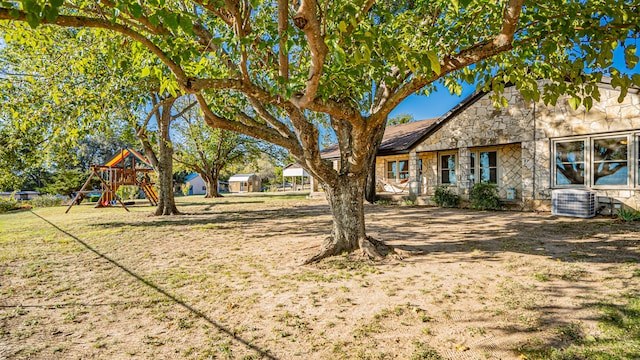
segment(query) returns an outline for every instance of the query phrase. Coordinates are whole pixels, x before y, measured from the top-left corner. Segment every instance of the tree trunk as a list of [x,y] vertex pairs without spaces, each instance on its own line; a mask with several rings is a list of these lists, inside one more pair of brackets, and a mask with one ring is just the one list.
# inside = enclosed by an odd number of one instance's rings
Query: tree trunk
[[376,198],[376,187],[375,162],[375,158],[370,167],[367,176],[365,184],[365,190],[364,194],[366,201],[370,203],[374,203],[377,199]]
[[381,258],[392,250],[391,248],[380,241],[367,236],[365,232],[364,207],[364,185],[367,174],[363,173],[358,179],[351,176],[340,176],[337,183],[332,186],[322,184],[329,203],[333,218],[332,235],[325,239],[319,253],[305,261],[305,264],[314,263],[324,258],[340,254],[344,252],[352,252],[360,249],[362,254],[371,258]]
[[214,171],[210,174],[200,174],[203,179],[205,183],[206,191],[205,198],[212,198],[223,197],[218,190],[218,182],[219,174]]
[[158,206],[154,215],[176,215],[181,213],[176,208],[173,187],[173,150],[169,132],[171,117],[170,110],[174,102],[170,102],[162,106],[163,110],[160,118],[161,120],[158,125],[158,135],[159,155],[157,168],[160,186]]

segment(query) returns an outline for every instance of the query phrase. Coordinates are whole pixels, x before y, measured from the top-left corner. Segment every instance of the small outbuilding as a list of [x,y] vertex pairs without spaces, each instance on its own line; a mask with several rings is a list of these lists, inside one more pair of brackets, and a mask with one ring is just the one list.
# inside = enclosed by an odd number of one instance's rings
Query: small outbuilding
[[[295,191],[298,190],[304,190],[305,178],[310,178],[309,174],[298,164],[293,163],[288,165],[283,168],[283,190],[286,189],[285,182],[285,178],[290,177],[293,179],[292,189]],[[300,179],[298,184],[297,178],[301,178]]]
[[189,190],[187,195],[202,195],[206,194],[206,186],[204,181],[201,176],[197,173],[190,173],[186,178],[184,183],[189,184]]
[[258,175],[254,174],[237,174],[230,177],[228,181],[229,185],[229,192],[233,193],[244,192],[261,192],[261,179]]

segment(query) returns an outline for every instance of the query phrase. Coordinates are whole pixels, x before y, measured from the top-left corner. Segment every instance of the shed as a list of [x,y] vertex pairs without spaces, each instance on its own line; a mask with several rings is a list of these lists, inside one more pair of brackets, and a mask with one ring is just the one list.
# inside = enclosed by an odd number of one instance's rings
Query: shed
[[289,177],[293,177],[293,183],[292,187],[294,191],[300,189],[297,185],[297,178],[301,178],[299,183],[301,188],[304,189],[305,177],[309,178],[310,176],[302,166],[295,163],[293,163],[288,165],[283,168],[283,189],[286,189],[284,178]]
[[228,181],[229,185],[229,192],[235,193],[242,192],[261,192],[261,179],[258,175],[254,174],[237,174],[230,177]]

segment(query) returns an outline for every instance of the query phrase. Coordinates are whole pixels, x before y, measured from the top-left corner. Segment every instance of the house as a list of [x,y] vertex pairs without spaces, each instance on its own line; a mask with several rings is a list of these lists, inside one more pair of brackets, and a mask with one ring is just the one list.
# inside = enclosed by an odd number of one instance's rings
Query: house
[[[185,179],[185,184],[189,184],[189,190],[188,195],[206,195],[206,185],[200,174],[196,173],[190,173]],[[228,192],[228,183],[223,181],[218,181],[218,192]]]
[[[428,199],[439,185],[447,186],[466,200],[475,182],[496,183],[500,198],[524,209],[548,209],[551,202],[551,192],[556,189],[581,189],[595,192],[599,200],[625,204],[636,209],[640,209],[640,89],[631,88],[621,104],[617,102],[621,92],[612,87],[606,78],[599,84],[600,101],[594,103],[589,113],[582,106],[575,110],[569,107],[569,97],[561,97],[555,106],[547,106],[540,102],[525,101],[514,87],[506,87],[504,95],[508,101],[508,107],[496,109],[488,94],[482,92],[474,93],[442,117],[389,128],[385,133],[389,146],[380,146],[376,159],[376,178],[393,185],[412,196]],[[412,137],[408,133],[410,124],[418,127]],[[401,188],[403,182],[407,183],[406,189]]]
[[229,185],[229,192],[261,192],[261,179],[258,175],[254,174],[237,174],[230,177],[228,181]]
[[189,184],[189,188],[188,195],[202,195],[206,194],[206,186],[204,181],[201,176],[197,173],[190,173],[185,179],[185,184]]
[[0,192],[0,198],[8,199],[13,197],[15,200],[26,201],[31,200],[40,195],[40,193],[36,191],[17,191],[15,192]]

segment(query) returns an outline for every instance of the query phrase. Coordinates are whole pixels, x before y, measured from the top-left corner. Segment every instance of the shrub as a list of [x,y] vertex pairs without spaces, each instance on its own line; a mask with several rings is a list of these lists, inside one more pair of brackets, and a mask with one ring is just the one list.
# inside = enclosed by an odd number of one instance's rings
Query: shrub
[[619,209],[617,214],[618,218],[626,222],[629,222],[636,221],[640,220],[640,211],[635,210],[630,208],[622,208],[620,209]]
[[123,185],[125,186],[120,186],[116,192],[116,193],[123,201],[126,200],[132,200],[137,198],[138,196],[138,188],[137,186],[129,185]]
[[186,196],[189,195],[189,190],[191,189],[191,185],[189,183],[185,183],[180,185],[180,188],[182,195]]
[[49,194],[44,194],[46,195],[41,195],[36,197],[29,201],[32,206],[37,208],[48,207],[61,206],[63,199],[57,196]]
[[9,198],[0,198],[0,213],[2,213],[6,212],[20,208],[17,201],[12,194]]
[[460,197],[452,190],[448,186],[440,185],[435,188],[435,193],[431,200],[435,202],[437,206],[444,207],[455,207],[459,205],[460,201]]
[[476,183],[471,191],[470,196],[470,206],[472,209],[483,210],[497,210],[501,208],[500,200],[498,194],[497,187],[495,184],[485,183]]

